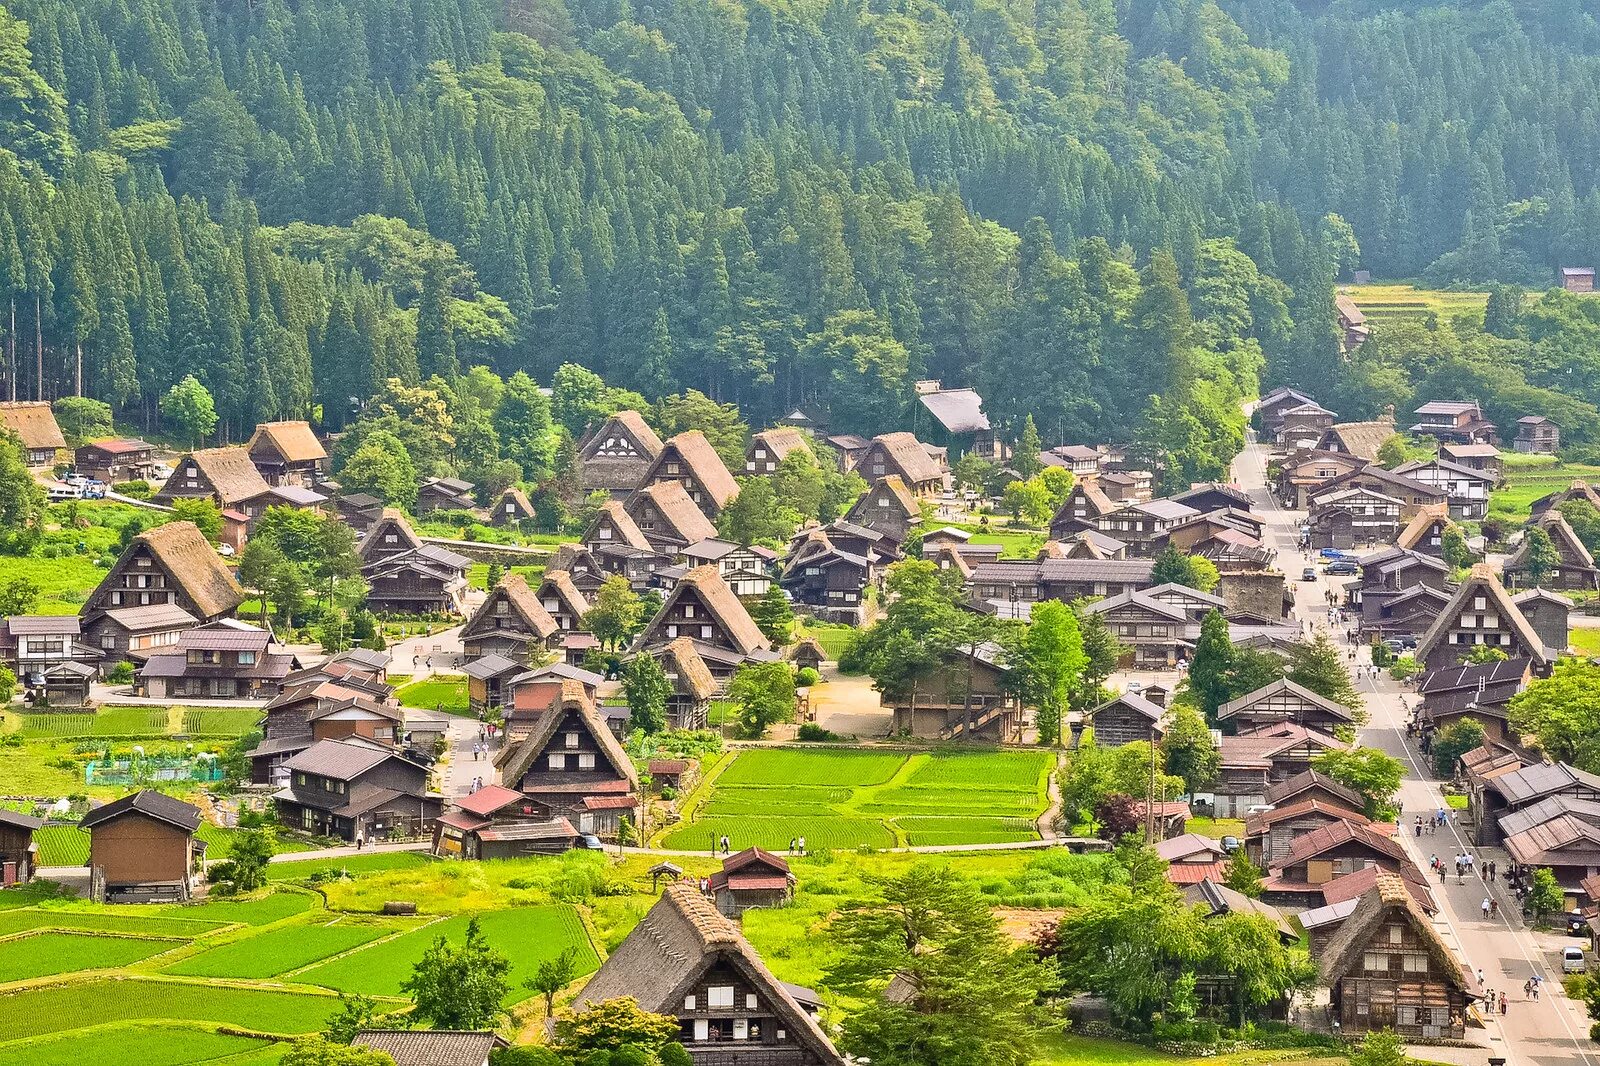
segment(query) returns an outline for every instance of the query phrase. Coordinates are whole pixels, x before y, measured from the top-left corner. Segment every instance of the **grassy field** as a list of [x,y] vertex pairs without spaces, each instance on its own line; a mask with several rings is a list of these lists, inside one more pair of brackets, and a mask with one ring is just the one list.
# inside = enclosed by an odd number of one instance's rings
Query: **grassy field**
[[113,936],[87,933],[45,931],[32,933],[5,942],[0,951],[0,984],[84,970],[121,967],[143,960],[184,943],[178,940]]
[[710,793],[687,822],[669,829],[659,841],[662,847],[685,850],[710,849],[726,833],[734,850],[752,845],[787,851],[791,840],[803,837],[810,850],[884,849],[899,846],[1013,842],[1037,839],[1035,821],[1047,805],[1045,789],[1050,756],[1043,752],[1000,752],[918,753],[767,748],[740,753],[712,785]]
[[397,690],[396,694],[403,706],[413,707],[459,715],[468,714],[469,701],[467,679],[462,675],[435,674],[424,679],[404,685]]
[[1364,285],[1340,285],[1339,290],[1347,292],[1373,325],[1398,322],[1424,323],[1431,312],[1446,324],[1459,315],[1481,314],[1487,302],[1488,292],[1464,292],[1420,289],[1410,284],[1396,283],[1373,283]]
[[[39,846],[40,864],[47,866],[78,866],[87,861],[89,856],[89,835],[75,826],[50,825],[36,832],[35,839]],[[203,823],[195,835],[208,844],[207,857],[211,859],[225,858],[229,854],[235,830]],[[295,840],[279,839],[278,850],[284,852],[310,850],[310,845]]]
[[[468,568],[467,575],[470,586],[483,591],[488,591],[488,581],[489,563],[473,563]],[[516,565],[504,568],[506,572],[513,572],[523,575],[532,588],[537,589],[541,581],[545,567],[536,565]]]
[[1343,1066],[1348,1060],[1342,1056],[1329,1056],[1328,1052],[1304,1049],[1249,1051],[1194,1059],[1171,1055],[1137,1045],[1113,1040],[1062,1034],[1045,1037],[1042,1054],[1035,1066],[1274,1066],[1293,1063],[1297,1066]]
[[347,857],[274,863],[269,867],[269,880],[298,880],[323,871],[345,869],[357,874],[427,865],[435,861],[425,854],[418,852],[388,852],[362,855],[353,853]]
[[271,1040],[233,1035],[180,1026],[137,1025],[131,1026],[116,1025],[108,1028],[53,1037],[28,1043],[18,1054],[25,1053],[30,1066],[80,1066],[84,1063],[137,1063],[141,1066],[185,1066],[227,1058],[227,1066],[237,1066],[238,1060],[232,1057],[273,1047]]
[[1594,628],[1583,628],[1573,627],[1568,630],[1568,642],[1571,649],[1578,654],[1589,657],[1600,656],[1600,629]]
[[[16,1039],[53,1034],[107,1020],[132,1021],[175,1020],[209,1022],[264,1033],[291,1035],[318,1031],[339,1003],[336,996],[239,987],[218,984],[138,979],[101,979],[31,988],[0,998],[0,1033]],[[4,1045],[0,1045],[0,1059],[5,1059]]]
[[133,739],[168,736],[209,737],[236,737],[251,732],[263,714],[258,708],[187,708],[180,706],[121,706],[108,704],[91,713],[19,713],[7,716],[5,730],[16,733],[25,739],[123,738]]
[[1505,468],[1505,486],[1491,493],[1489,516],[1520,523],[1529,517],[1531,505],[1538,498],[1567,487],[1573,480],[1600,481],[1600,466],[1581,464],[1544,464]]
[[[484,935],[512,960],[508,1005],[529,997],[531,991],[521,986],[524,979],[532,977],[539,963],[558,955],[567,945],[579,949],[578,972],[585,975],[598,967],[599,961],[575,911],[569,905],[488,911],[477,916]],[[296,974],[294,981],[375,996],[401,996],[401,984],[410,974],[413,966],[440,935],[456,942],[464,939],[470,916],[460,915],[414,930]]]
[[52,559],[6,555],[0,557],[0,570],[8,577],[22,577],[30,580],[40,588],[40,599],[31,614],[68,615],[78,613],[89,594],[99,583],[106,573],[93,559],[83,555],[72,555]]
[[65,907],[29,908],[0,910],[0,937],[37,929],[70,930],[182,939],[198,937],[223,927],[227,922],[211,916],[211,920],[205,920],[145,913],[127,914],[109,912],[102,908],[86,909]]
[[380,938],[415,928],[416,921],[391,921],[362,917],[336,916],[310,924],[287,925],[217,947],[165,967],[163,972],[183,976],[257,978],[274,977],[370,943]]

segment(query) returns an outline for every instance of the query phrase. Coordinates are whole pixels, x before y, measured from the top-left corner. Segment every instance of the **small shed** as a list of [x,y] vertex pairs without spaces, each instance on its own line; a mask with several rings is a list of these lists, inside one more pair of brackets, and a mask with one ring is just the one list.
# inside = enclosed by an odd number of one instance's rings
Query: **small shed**
[[34,832],[43,826],[44,820],[0,807],[0,888],[30,881],[37,863],[38,846],[33,839]]
[[709,879],[717,910],[728,917],[737,917],[750,908],[783,906],[792,899],[796,879],[785,859],[753,846],[723,860],[723,869]]
[[91,810],[79,824],[90,835],[91,896],[107,902],[187,901],[197,884],[206,843],[194,835],[202,820],[198,807],[152,790],[143,790]]
[[685,782],[692,774],[697,764],[693,760],[679,759],[659,759],[648,762],[648,772],[656,789],[667,787],[681,790]]
[[668,861],[663,861],[652,866],[648,871],[652,879],[652,891],[659,891],[659,882],[663,879],[673,882],[678,881],[683,875],[682,868]]
[[810,668],[819,671],[827,656],[825,650],[816,638],[807,636],[803,638],[790,648],[787,654],[796,669]]

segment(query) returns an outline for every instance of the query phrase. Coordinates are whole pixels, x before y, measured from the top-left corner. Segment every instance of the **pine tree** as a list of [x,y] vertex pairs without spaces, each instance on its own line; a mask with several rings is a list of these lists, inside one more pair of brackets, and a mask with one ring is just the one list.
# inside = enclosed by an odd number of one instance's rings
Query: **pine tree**
[[427,264],[423,274],[417,321],[417,355],[419,371],[424,379],[438,376],[447,381],[454,380],[459,371],[454,330],[450,320],[450,304],[452,300],[444,259],[436,255]]
[[1011,466],[1024,481],[1028,480],[1038,473],[1041,466],[1039,457],[1042,447],[1039,433],[1031,412],[1025,418],[1022,432],[1017,442]]

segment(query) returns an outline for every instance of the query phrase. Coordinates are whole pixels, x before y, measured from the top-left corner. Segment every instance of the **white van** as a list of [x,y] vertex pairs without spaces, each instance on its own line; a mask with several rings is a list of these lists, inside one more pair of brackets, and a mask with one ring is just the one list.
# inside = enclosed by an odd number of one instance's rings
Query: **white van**
[[1582,974],[1586,972],[1586,956],[1583,948],[1575,946],[1567,946],[1562,949],[1562,973],[1567,974]]
[[83,491],[80,486],[57,482],[53,482],[48,489],[48,500],[53,503],[81,499]]

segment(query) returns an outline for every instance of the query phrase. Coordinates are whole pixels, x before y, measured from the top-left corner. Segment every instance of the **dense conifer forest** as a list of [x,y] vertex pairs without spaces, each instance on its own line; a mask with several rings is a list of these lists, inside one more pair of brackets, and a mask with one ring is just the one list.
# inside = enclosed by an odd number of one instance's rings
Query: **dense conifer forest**
[[[1353,267],[1435,281],[1548,286],[1558,265],[1600,259],[1600,29],[1593,0],[1446,3],[1258,0],[672,0],[16,0],[0,8],[0,314],[7,397],[93,395],[143,426],[173,384],[192,374],[214,394],[225,440],[265,419],[311,417],[338,429],[391,379],[410,386],[480,365],[549,385],[560,366],[575,363],[648,400],[698,389],[761,425],[802,401],[827,409],[836,428],[875,432],[909,423],[912,380],[979,386],[992,416],[1017,432],[1031,413],[1045,442],[1139,435],[1184,474],[1214,474],[1239,445],[1238,401],[1264,382],[1315,381],[1351,415],[1403,398],[1419,377],[1483,365],[1495,337],[1398,339],[1339,370],[1332,286]],[[1512,384],[1600,399],[1600,376],[1535,348],[1541,338],[1519,321],[1498,334],[1519,346]],[[1600,331],[1600,319],[1545,297],[1545,334]]]

